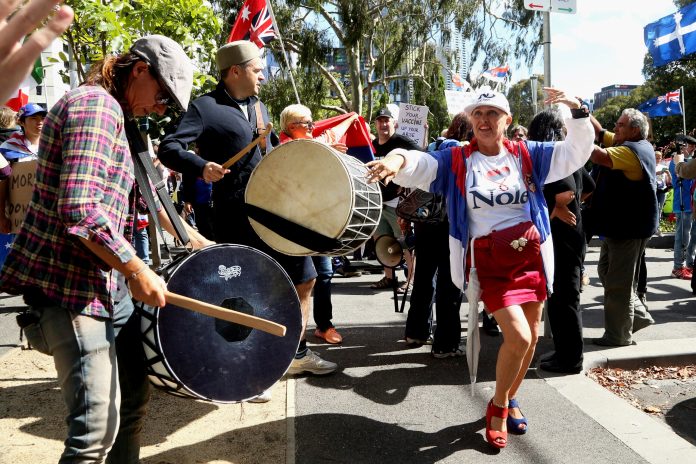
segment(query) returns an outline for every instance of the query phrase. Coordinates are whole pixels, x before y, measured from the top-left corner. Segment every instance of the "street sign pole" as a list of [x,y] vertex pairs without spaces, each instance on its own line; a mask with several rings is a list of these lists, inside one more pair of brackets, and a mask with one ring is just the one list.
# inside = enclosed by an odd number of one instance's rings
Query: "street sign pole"
[[546,87],[550,87],[552,85],[551,74],[551,44],[550,21],[550,13],[546,10],[543,14],[543,34],[544,56],[544,83]]

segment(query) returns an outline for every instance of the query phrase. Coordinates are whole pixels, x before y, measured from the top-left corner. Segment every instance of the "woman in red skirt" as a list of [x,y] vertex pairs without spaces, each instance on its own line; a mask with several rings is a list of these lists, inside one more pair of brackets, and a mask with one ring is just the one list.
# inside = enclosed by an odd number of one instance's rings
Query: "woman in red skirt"
[[504,336],[497,359],[495,395],[488,404],[486,415],[486,439],[494,448],[506,447],[508,433],[526,434],[528,422],[520,411],[516,396],[533,357],[544,301],[553,284],[553,255],[548,212],[541,188],[546,183],[565,178],[584,164],[592,151],[594,136],[587,109],[576,99],[556,89],[547,88],[547,104],[561,103],[571,108],[572,117],[565,122],[569,134],[563,142],[511,142],[505,135],[512,118],[508,101],[502,94],[489,90],[481,91],[465,109],[471,120],[475,137],[468,147],[458,147],[427,153],[415,151],[395,150],[382,160],[368,163],[370,181],[392,181],[403,186],[418,186],[446,196],[450,222],[450,252],[452,281],[463,290],[471,267],[476,267],[485,309],[495,316]]

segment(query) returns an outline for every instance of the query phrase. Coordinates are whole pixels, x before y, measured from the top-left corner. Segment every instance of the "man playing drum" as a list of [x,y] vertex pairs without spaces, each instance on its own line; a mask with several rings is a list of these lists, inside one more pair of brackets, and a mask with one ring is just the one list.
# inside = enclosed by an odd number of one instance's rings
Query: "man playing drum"
[[[296,356],[288,371],[291,374],[311,373],[317,375],[333,373],[338,365],[321,358],[307,348],[304,333],[309,313],[311,292],[317,275],[310,257],[293,257],[276,252],[264,243],[253,230],[244,211],[244,194],[251,173],[260,161],[262,156],[261,148],[255,147],[227,170],[221,165],[255,139],[265,121],[269,120],[267,110],[258,98],[259,87],[264,78],[260,51],[256,45],[248,41],[235,41],[222,46],[217,53],[217,65],[220,72],[220,80],[215,90],[193,101],[175,133],[166,137],[160,146],[159,157],[164,165],[176,171],[202,177],[209,182],[215,182],[213,189],[213,226],[216,239],[219,243],[233,243],[251,246],[265,252],[279,262],[289,275],[298,293],[302,310],[303,332]],[[194,141],[199,149],[200,157],[186,151]],[[263,289],[264,277],[259,275],[259,288]]]

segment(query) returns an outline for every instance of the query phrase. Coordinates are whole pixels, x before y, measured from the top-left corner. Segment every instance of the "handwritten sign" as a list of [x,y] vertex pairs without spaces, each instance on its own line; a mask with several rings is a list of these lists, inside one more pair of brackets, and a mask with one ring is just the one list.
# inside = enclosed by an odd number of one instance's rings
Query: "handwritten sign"
[[8,200],[6,205],[7,213],[12,223],[12,233],[17,233],[20,229],[26,215],[27,211],[32,195],[33,188],[37,166],[37,161],[32,161],[12,163],[12,174],[8,180],[9,184],[9,191]]
[[445,95],[448,113],[450,116],[454,116],[459,113],[464,111],[464,107],[471,102],[475,95],[475,93],[471,92],[463,92],[459,91],[445,90]]
[[399,106],[398,126],[395,132],[414,141],[418,146],[423,147],[426,139],[427,132],[425,127],[427,122],[428,108],[427,106],[416,105],[400,103]]

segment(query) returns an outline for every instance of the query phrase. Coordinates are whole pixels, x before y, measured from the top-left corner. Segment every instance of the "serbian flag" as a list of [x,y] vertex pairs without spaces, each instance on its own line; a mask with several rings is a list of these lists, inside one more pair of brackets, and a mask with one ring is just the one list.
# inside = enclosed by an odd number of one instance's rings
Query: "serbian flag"
[[[347,154],[352,156],[364,163],[374,160],[374,156],[375,150],[372,143],[367,124],[362,116],[358,116],[357,121],[350,125],[347,131],[337,141],[347,146]],[[322,135],[322,133],[339,125],[356,114],[354,111],[350,113],[338,115],[324,120],[314,122],[314,127],[312,131],[312,136],[316,138]],[[281,143],[288,142],[291,138],[284,133],[280,133],[280,139]]]
[[506,66],[501,66],[490,69],[482,73],[482,77],[494,81],[499,82],[503,82],[508,77],[510,69],[508,65],[504,65]]
[[[367,124],[362,116],[358,116],[358,120],[350,126],[344,135],[339,141],[348,147],[347,154],[356,158],[364,163],[374,160],[374,155],[375,151],[369,133]],[[315,122],[315,126],[313,130],[313,136],[318,136],[326,130],[336,126],[357,113],[352,112],[350,113],[338,115],[331,118]]]
[[260,48],[262,48],[271,41],[277,37],[273,27],[273,20],[271,14],[269,0],[246,0],[243,4],[240,10],[227,42],[242,40],[248,40],[255,43]]

